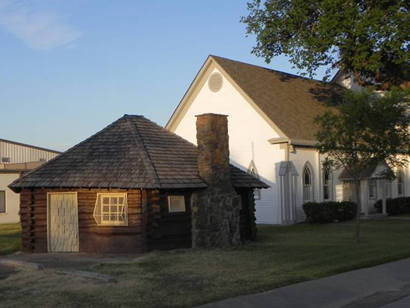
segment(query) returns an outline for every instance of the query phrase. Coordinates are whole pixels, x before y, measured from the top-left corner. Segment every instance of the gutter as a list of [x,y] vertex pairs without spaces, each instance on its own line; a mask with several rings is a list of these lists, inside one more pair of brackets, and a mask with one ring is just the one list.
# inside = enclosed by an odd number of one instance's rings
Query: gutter
[[291,146],[304,147],[312,148],[316,148],[317,142],[318,141],[311,140],[295,139],[291,139],[287,137],[279,137],[275,138],[272,138],[267,141],[271,144],[281,144],[286,143]]

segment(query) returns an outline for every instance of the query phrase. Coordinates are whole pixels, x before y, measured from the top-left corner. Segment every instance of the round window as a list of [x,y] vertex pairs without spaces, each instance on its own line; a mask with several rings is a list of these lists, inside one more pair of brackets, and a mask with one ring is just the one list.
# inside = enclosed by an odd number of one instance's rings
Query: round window
[[209,77],[208,83],[209,89],[213,92],[218,92],[222,87],[223,83],[223,79],[221,74],[216,72]]

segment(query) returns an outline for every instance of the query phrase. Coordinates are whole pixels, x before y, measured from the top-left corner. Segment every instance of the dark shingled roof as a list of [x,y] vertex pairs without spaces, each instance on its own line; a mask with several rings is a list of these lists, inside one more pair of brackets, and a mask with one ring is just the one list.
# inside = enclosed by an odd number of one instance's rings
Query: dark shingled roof
[[339,176],[339,180],[346,181],[351,181],[353,180],[353,176],[358,178],[361,179],[378,178],[382,178],[386,177],[385,172],[391,168],[385,163],[381,162],[374,161],[370,163],[369,164],[369,165],[364,168],[350,168],[354,171],[355,169],[354,174],[350,174],[348,169],[343,169]]
[[262,67],[211,55],[211,58],[215,60],[253,101],[268,118],[290,139],[305,140],[316,140],[315,134],[317,130],[314,120],[316,116],[321,114],[336,104],[340,103],[343,88],[336,84],[327,83],[281,72]]
[[[25,188],[146,188],[176,189],[181,188],[200,188],[208,186],[199,176],[197,169],[197,148],[191,143],[142,116],[125,115],[97,133],[48,162],[39,168],[34,170],[12,183],[9,187],[15,191]],[[232,180],[234,187],[244,187],[261,188],[268,187],[265,183],[231,165]]]

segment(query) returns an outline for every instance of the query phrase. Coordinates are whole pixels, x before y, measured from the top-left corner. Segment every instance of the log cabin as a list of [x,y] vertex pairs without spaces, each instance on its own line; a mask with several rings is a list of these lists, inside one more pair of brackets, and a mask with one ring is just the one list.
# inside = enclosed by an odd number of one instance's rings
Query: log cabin
[[125,115],[99,132],[12,183],[9,187],[20,195],[20,212],[22,228],[22,248],[24,252],[52,252],[139,253],[156,249],[169,249],[183,247],[223,247],[240,244],[248,240],[254,240],[256,235],[254,196],[253,190],[268,187],[263,181],[229,164],[229,142],[227,116],[216,114],[204,114],[197,117],[197,146],[156,124],[142,116]]

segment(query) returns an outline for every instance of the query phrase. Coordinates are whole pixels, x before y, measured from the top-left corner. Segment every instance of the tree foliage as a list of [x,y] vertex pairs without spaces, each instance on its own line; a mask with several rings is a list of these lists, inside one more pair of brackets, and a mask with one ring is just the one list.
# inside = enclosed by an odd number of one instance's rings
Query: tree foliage
[[328,68],[326,77],[328,77],[332,69],[336,68],[353,75],[356,81],[363,85],[375,82],[386,88],[392,85],[398,85],[409,80],[409,58],[410,24],[409,11],[410,3],[405,0],[252,0],[248,5],[249,15],[241,19],[247,26],[247,33],[256,35],[257,43],[252,52],[265,59],[268,64],[273,57],[284,54],[290,57],[290,61],[300,70],[306,70],[311,77],[318,68],[324,66]]
[[[410,116],[409,91],[394,90],[387,92],[381,97],[378,93],[365,90],[358,92],[346,91],[343,100],[336,110],[326,112],[315,119],[319,129],[316,135],[320,153],[325,154],[327,158],[326,165],[338,168],[343,168],[355,185],[355,200],[360,201],[360,182],[362,178],[363,171],[370,166],[375,165],[381,162],[386,163],[390,167],[399,167],[407,164],[410,153]],[[360,206],[359,205],[356,222],[356,241],[359,241],[360,230],[359,225]],[[393,178],[392,168],[387,168],[384,177]]]
[[318,148],[321,153],[325,153],[340,167],[358,171],[362,168],[366,168],[370,163],[383,161],[392,166],[406,165],[410,152],[410,135],[409,131],[410,119],[409,112],[410,108],[409,91],[394,90],[387,92],[382,97],[377,93],[364,90],[359,92],[346,91],[342,102],[336,109],[328,111],[316,118],[319,129],[316,136],[318,141]]

